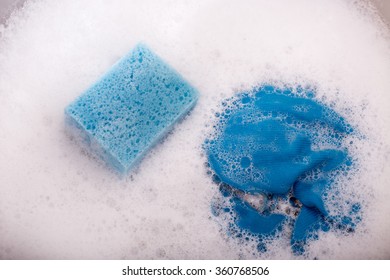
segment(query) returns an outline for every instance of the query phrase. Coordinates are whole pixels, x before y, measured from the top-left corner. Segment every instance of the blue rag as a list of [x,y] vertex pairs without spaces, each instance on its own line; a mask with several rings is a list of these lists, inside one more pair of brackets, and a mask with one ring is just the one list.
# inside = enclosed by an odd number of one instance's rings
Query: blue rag
[[[271,201],[295,199],[299,204],[297,217],[292,217],[293,229],[291,239],[292,250],[296,253],[303,253],[303,247],[310,238],[316,238],[318,229],[328,230],[331,224],[344,223],[341,217],[330,217],[324,198],[330,189],[338,171],[348,171],[353,163],[346,150],[342,145],[343,139],[349,134],[353,133],[352,127],[333,110],[314,100],[314,93],[309,90],[299,95],[288,89],[281,89],[267,85],[248,93],[243,93],[224,103],[225,107],[223,112],[218,114],[217,135],[206,140],[205,145],[209,165],[214,175],[215,181],[224,186],[224,196],[231,197],[232,209],[236,215],[235,225],[254,234],[265,236],[275,235],[292,218],[273,210]],[[261,195],[270,197],[268,204],[259,211],[245,198],[248,194],[254,196]]]

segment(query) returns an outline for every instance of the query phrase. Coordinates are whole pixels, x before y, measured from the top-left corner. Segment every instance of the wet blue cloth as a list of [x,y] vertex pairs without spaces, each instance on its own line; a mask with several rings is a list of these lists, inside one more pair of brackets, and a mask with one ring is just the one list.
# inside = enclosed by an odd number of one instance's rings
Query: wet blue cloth
[[234,209],[237,214],[237,219],[236,224],[240,227],[248,230],[253,233],[265,235],[274,234],[277,230],[281,230],[283,224],[286,220],[286,216],[279,214],[262,215],[250,206],[241,200],[235,200]]
[[108,165],[121,173],[126,173],[162,138],[172,129],[173,125],[186,115],[188,111],[194,107],[198,97],[197,91],[190,85],[176,72],[144,45],[139,44],[128,54],[121,59],[98,81],[66,108],[68,123],[80,129],[84,136],[85,140],[99,157],[106,161]]
[[[209,165],[218,180],[234,189],[251,194],[264,194],[284,198],[292,196],[302,204],[299,216],[295,219],[291,242],[294,252],[300,253],[305,242],[311,237],[315,238],[318,230],[329,226],[327,209],[324,196],[331,186],[335,170],[347,170],[351,163],[347,149],[342,147],[342,140],[353,131],[350,125],[333,110],[314,100],[314,93],[308,90],[298,95],[287,89],[281,89],[271,86],[264,86],[249,93],[243,93],[224,103],[225,107],[224,111],[218,115],[217,134],[205,143]],[[235,223],[239,227],[255,234],[271,235],[281,229],[288,219],[280,213],[274,213],[270,207],[266,213],[259,213],[241,198],[233,200],[233,208],[237,216]]]

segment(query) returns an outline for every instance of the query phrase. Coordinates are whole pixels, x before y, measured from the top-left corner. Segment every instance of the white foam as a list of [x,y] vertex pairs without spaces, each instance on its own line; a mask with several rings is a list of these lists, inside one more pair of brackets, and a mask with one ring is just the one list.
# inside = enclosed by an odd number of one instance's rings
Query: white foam
[[[345,185],[346,193],[355,192],[367,199],[364,221],[355,234],[348,236],[338,236],[334,233],[323,234],[310,248],[312,255],[322,258],[390,258],[390,223],[387,216],[390,212],[389,167],[390,121],[390,50],[389,31],[370,7],[347,0],[321,1],[306,0],[290,1],[118,1],[66,0],[52,1],[37,0],[29,2],[0,29],[0,258],[252,258],[251,250],[241,249],[234,242],[226,241],[226,234],[211,217],[210,203],[217,190],[207,175],[203,164],[205,160],[200,147],[211,128],[207,126],[222,99],[261,83],[271,81],[315,86],[326,104],[335,103],[336,110],[342,114],[349,107],[353,113],[343,114],[368,137],[354,146],[354,152],[360,159],[361,167],[354,179]],[[143,41],[201,91],[199,103],[190,116],[142,162],[136,173],[123,180],[87,156],[64,133],[64,108],[139,41]],[[287,239],[282,238],[273,242],[271,258],[291,258]]]

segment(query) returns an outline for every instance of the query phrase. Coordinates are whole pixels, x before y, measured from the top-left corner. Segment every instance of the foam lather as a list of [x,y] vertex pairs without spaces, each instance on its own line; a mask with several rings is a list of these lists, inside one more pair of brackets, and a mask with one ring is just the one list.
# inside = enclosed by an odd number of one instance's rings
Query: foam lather
[[80,129],[85,141],[99,157],[120,173],[126,173],[160,140],[173,128],[174,124],[184,117],[194,106],[198,98],[198,92],[190,85],[176,72],[144,45],[139,44],[132,51],[117,62],[104,76],[88,89],[64,110],[69,124]]

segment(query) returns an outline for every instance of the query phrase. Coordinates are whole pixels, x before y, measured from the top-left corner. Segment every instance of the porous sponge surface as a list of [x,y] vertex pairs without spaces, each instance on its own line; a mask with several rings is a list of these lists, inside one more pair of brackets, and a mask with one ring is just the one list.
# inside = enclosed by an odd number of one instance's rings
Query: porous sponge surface
[[163,137],[170,131],[174,124],[182,118],[196,103],[198,96],[197,91],[191,86],[175,71],[171,68],[143,44],[139,44],[127,55],[118,61],[106,74],[65,109],[66,114],[70,122],[85,132],[88,141],[97,153],[112,167],[121,173],[127,173],[139,159]]

